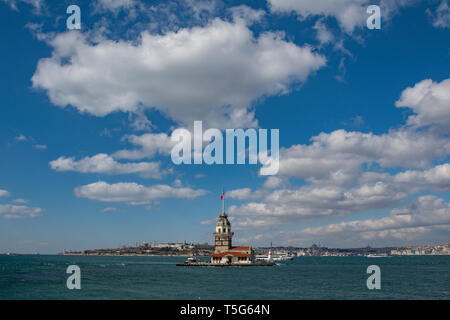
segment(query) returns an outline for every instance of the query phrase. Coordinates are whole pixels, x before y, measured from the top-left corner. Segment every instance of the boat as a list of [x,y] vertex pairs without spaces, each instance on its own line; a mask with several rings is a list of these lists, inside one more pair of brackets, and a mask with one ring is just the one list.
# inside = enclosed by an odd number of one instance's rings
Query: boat
[[194,257],[190,257],[183,263],[187,264],[192,263],[196,263],[197,261],[198,260]]
[[285,261],[292,260],[295,258],[287,253],[276,253],[272,255],[272,253],[270,249],[267,255],[259,255],[255,256],[255,260],[264,261]]
[[273,255],[272,260],[275,261],[284,261],[293,260],[294,258],[295,257],[288,255],[290,254],[284,253],[286,254],[277,254]]
[[383,254],[369,254],[365,257],[370,258],[376,258],[387,257],[389,256],[385,253],[381,253]]

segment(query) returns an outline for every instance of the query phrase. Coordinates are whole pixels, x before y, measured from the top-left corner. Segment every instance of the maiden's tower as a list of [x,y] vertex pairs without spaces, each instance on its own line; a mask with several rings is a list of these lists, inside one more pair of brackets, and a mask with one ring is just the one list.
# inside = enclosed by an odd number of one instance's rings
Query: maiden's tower
[[189,258],[184,264],[177,264],[177,266],[215,266],[219,267],[224,266],[272,266],[276,264],[271,261],[264,263],[255,263],[255,256],[252,247],[248,246],[232,246],[232,238],[234,234],[231,230],[231,224],[225,211],[224,199],[225,195],[223,191],[221,197],[222,203],[222,211],[219,216],[214,233],[213,234],[215,241],[214,253],[210,257],[210,261],[199,261],[195,258]]
[[231,230],[231,224],[225,211],[224,201],[225,195],[223,191],[221,196],[222,204],[222,212],[219,216],[215,231],[213,235],[215,239],[215,248],[214,252],[211,256],[211,264],[251,264],[254,259],[253,249],[249,246],[232,246],[232,238],[234,234]]

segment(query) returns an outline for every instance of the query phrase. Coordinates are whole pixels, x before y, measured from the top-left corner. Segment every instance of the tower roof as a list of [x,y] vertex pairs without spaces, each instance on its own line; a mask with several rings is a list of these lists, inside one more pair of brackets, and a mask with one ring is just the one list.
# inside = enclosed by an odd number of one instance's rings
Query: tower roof
[[219,217],[217,224],[217,226],[231,226],[230,222],[229,221],[225,212],[222,212]]

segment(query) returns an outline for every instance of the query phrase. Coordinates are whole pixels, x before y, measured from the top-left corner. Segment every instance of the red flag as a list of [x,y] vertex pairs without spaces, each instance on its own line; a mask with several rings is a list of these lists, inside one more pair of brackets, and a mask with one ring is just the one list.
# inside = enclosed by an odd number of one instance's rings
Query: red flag
[[224,196],[222,194],[221,196],[221,200],[223,200]]

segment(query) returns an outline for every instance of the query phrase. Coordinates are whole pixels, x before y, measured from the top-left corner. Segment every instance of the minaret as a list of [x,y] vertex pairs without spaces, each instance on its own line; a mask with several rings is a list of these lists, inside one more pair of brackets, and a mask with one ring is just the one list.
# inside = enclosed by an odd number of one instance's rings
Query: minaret
[[224,209],[224,194],[225,196],[224,189],[221,196],[222,204],[222,212],[220,215],[217,223],[215,232],[213,234],[215,238],[215,253],[219,253],[221,252],[228,251],[232,246],[232,237],[234,233],[231,230],[231,225],[228,219]]

